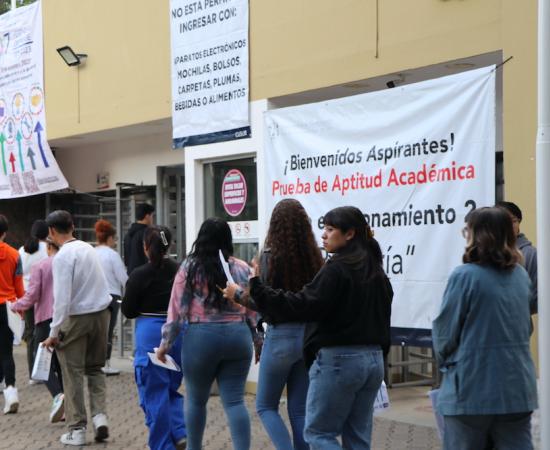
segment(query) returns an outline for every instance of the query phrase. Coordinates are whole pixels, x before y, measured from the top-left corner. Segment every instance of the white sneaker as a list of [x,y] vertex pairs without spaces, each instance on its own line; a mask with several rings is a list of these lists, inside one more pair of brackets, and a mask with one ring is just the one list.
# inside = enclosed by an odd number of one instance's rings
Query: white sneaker
[[107,376],[119,375],[121,371],[115,368],[110,365],[110,360],[107,360],[105,365],[102,369],[103,373]]
[[64,394],[60,393],[55,396],[52,403],[52,406],[49,417],[50,423],[55,423],[60,422],[64,414]]
[[79,446],[86,445],[86,430],[85,426],[80,428],[76,428],[71,430],[67,433],[63,434],[60,439],[60,442],[66,445]]
[[19,404],[18,393],[16,388],[12,386],[8,386],[7,388],[3,390],[5,402],[5,406],[3,411],[5,415],[6,414],[16,413],[18,409]]
[[107,416],[103,413],[99,413],[92,418],[94,429],[95,438],[96,442],[101,442],[109,437]]

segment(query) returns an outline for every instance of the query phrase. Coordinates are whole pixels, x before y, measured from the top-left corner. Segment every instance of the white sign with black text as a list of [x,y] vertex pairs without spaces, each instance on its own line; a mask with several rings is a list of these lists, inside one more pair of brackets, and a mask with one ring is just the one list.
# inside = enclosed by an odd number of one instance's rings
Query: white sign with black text
[[495,202],[495,81],[494,66],[400,87],[325,102],[269,111],[265,113],[266,202],[268,214],[282,198],[293,197],[302,203],[310,216],[317,236],[322,234],[324,213],[335,207],[349,205],[360,208],[373,229],[384,253],[384,265],[395,292],[392,310],[392,327],[429,330],[438,311],[447,278],[454,267],[460,264],[465,242],[461,235],[466,214],[476,207],[491,205]]
[[170,0],[172,104],[173,144],[175,148],[250,137],[249,93],[248,0]]

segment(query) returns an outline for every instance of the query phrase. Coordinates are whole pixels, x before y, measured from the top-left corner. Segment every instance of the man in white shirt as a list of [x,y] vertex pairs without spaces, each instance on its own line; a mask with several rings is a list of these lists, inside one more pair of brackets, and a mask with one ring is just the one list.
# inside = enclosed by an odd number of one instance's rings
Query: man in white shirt
[[109,436],[106,412],[106,389],[105,376],[101,369],[106,363],[107,333],[110,314],[108,308],[111,301],[105,277],[96,253],[92,246],[73,237],[74,227],[72,217],[67,211],[58,210],[51,213],[47,218],[50,239],[59,246],[60,250],[54,258],[52,270],[53,274],[54,302],[50,336],[43,344],[50,348],[55,347],[61,366],[65,395],[65,414],[69,432],[62,435],[61,442],[68,445],[82,446],[86,444],[86,434],[87,418],[84,396],[84,374],[88,378],[89,399],[94,429],[95,440],[99,442],[104,440]]

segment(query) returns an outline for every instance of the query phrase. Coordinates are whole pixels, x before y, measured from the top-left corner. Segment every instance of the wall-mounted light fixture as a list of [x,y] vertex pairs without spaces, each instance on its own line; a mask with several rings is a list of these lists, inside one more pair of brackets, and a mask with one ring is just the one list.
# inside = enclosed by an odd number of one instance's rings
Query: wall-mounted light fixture
[[70,66],[76,67],[77,77],[77,122],[80,123],[80,68],[85,62],[88,56],[87,54],[83,54],[75,53],[70,46],[65,46],[56,49],[59,54],[67,65]]
[[75,53],[70,46],[66,46],[58,48],[57,47],[57,51],[64,61],[68,66],[79,66],[83,64],[86,60],[88,55],[86,54]]

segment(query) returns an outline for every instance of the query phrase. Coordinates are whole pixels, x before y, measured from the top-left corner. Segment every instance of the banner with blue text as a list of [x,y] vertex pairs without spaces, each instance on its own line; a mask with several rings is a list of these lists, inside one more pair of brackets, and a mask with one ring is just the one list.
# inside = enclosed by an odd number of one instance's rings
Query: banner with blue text
[[390,89],[319,103],[267,111],[265,115],[266,132],[265,137],[266,203],[268,214],[280,199],[292,197],[302,202],[311,219],[316,234],[319,240],[323,230],[323,215],[335,206],[354,205],[362,210],[384,252],[384,266],[395,291],[392,318],[393,329],[425,330],[427,335],[438,312],[446,281],[453,268],[460,264],[465,242],[461,234],[466,214],[474,208],[495,204],[495,81],[494,66]]
[[0,183],[0,198],[12,198],[28,196],[66,188],[68,184],[60,170],[47,142],[43,71],[43,42],[41,1],[0,15]]

